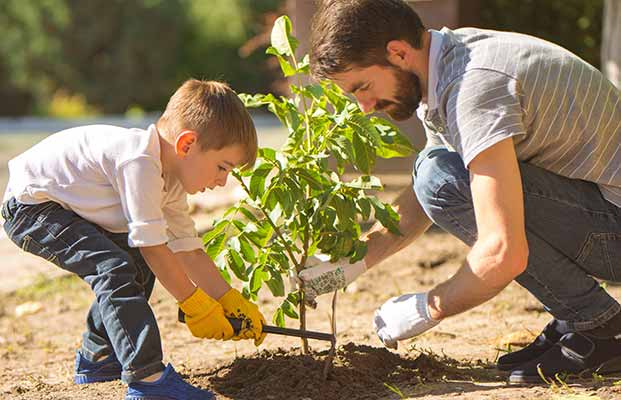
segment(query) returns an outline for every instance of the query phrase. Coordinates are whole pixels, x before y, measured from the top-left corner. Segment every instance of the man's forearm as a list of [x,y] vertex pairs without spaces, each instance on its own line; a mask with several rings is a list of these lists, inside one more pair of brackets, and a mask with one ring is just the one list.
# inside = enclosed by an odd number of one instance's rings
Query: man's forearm
[[224,295],[231,287],[222,277],[215,264],[207,254],[202,249],[185,252],[179,252],[174,255],[180,259],[183,269],[189,278],[206,293],[214,299],[218,299]]
[[426,231],[432,224],[417,200],[414,192],[411,188],[407,188],[399,195],[392,205],[400,216],[399,228],[402,235],[394,235],[385,228],[378,222],[365,234],[363,238],[367,243],[368,249],[365,261],[367,268],[371,268],[383,260],[396,253],[407,246]]
[[481,304],[497,295],[502,290],[522,271],[526,264],[528,258],[520,251],[510,254],[498,255],[497,246],[493,244],[476,242],[464,263],[455,275],[437,286],[429,292],[428,306],[430,315],[433,319],[441,319],[464,312]]

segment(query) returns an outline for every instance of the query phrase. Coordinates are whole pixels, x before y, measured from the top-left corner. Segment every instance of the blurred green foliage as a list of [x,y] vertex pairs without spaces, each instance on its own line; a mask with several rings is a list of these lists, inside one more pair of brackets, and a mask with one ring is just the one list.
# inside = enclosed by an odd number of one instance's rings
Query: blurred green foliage
[[[12,95],[0,97],[0,114],[17,114],[31,112],[47,113],[50,99],[57,90],[83,95],[87,103],[106,113],[121,113],[137,103],[146,110],[161,110],[177,85],[189,77],[226,80],[240,91],[268,90],[262,65],[266,58],[260,53],[243,60],[238,53],[239,47],[263,29],[259,21],[265,12],[277,9],[281,0],[58,0],[1,0],[0,9],[0,92]],[[20,96],[23,100],[16,104],[14,99]]]
[[530,34],[558,44],[570,50],[597,68],[600,66],[600,52],[602,25],[603,0],[480,0],[480,26],[490,29],[513,31]]
[[[246,58],[239,57],[239,48],[249,39],[264,31],[264,13],[274,12],[284,4],[283,0],[0,0],[0,115],[16,115],[29,113],[50,114],[51,101],[57,92],[82,95],[86,104],[101,113],[120,113],[137,106],[146,111],[161,110],[172,92],[182,81],[190,77],[227,80],[238,92],[268,92],[276,74],[265,66],[267,59],[260,49]],[[478,0],[472,3],[461,1],[475,8],[479,25],[486,28],[522,32],[541,37],[566,47],[599,68],[603,0]]]

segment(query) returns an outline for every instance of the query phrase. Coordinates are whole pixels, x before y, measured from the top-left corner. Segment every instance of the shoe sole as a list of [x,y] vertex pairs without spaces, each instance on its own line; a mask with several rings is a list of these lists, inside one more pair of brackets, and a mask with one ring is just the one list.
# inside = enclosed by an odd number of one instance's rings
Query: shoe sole
[[127,396],[126,395],[125,400],[174,400],[174,399],[170,397],[152,396]]
[[120,375],[108,376],[91,376],[84,374],[75,374],[74,377],[74,384],[86,384],[104,382],[116,380],[120,380]]
[[[618,356],[599,365],[598,367],[586,369],[578,373],[571,374],[581,376],[579,375],[595,373],[603,375],[621,372],[621,356]],[[516,384],[547,384],[539,375],[533,376],[517,376],[509,375],[509,383]],[[554,377],[547,376],[546,379],[554,379]]]

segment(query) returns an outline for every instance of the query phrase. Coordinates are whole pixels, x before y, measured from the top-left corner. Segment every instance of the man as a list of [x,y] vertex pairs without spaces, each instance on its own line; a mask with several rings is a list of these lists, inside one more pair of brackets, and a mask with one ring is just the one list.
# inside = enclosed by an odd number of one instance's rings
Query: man
[[312,36],[311,71],[316,79],[329,79],[354,96],[364,112],[383,111],[398,121],[417,113],[425,127],[428,143],[415,162],[413,188],[403,192],[395,202],[403,236],[394,236],[378,225],[367,232],[368,254],[361,263],[322,263],[300,273],[308,300],[348,284],[366,270],[408,245],[434,222],[472,247],[465,261],[455,275],[426,293],[409,294],[387,300],[376,312],[374,323],[378,336],[388,347],[396,347],[397,341],[418,335],[437,325],[443,319],[466,311],[492,298],[514,279],[532,293],[554,317],[539,337],[523,350],[500,357],[498,368],[511,371],[511,382],[539,381],[538,367],[546,375],[592,371],[603,373],[621,370],[621,306],[593,278],[621,281],[621,94],[601,73],[570,52],[551,43],[525,35],[468,28],[454,30],[426,31],[417,14],[402,0],[326,0],[315,17]]

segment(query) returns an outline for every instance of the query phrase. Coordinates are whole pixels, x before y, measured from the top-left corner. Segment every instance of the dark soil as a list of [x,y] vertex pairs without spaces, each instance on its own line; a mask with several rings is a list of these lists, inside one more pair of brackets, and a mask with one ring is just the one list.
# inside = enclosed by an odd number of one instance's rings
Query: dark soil
[[[196,382],[228,397],[241,400],[267,399],[271,400],[308,399],[336,400],[347,399],[369,399],[386,398],[391,392],[385,384],[388,384],[402,391],[413,386],[446,379],[463,379],[465,374],[445,360],[441,361],[422,353],[415,358],[404,358],[383,348],[349,343],[338,348],[328,379],[324,380],[322,374],[327,351],[302,356],[299,349],[288,350],[280,349],[273,351],[265,350],[250,358],[243,357],[203,375],[197,375],[192,377]],[[394,398],[400,397],[395,393]]]

